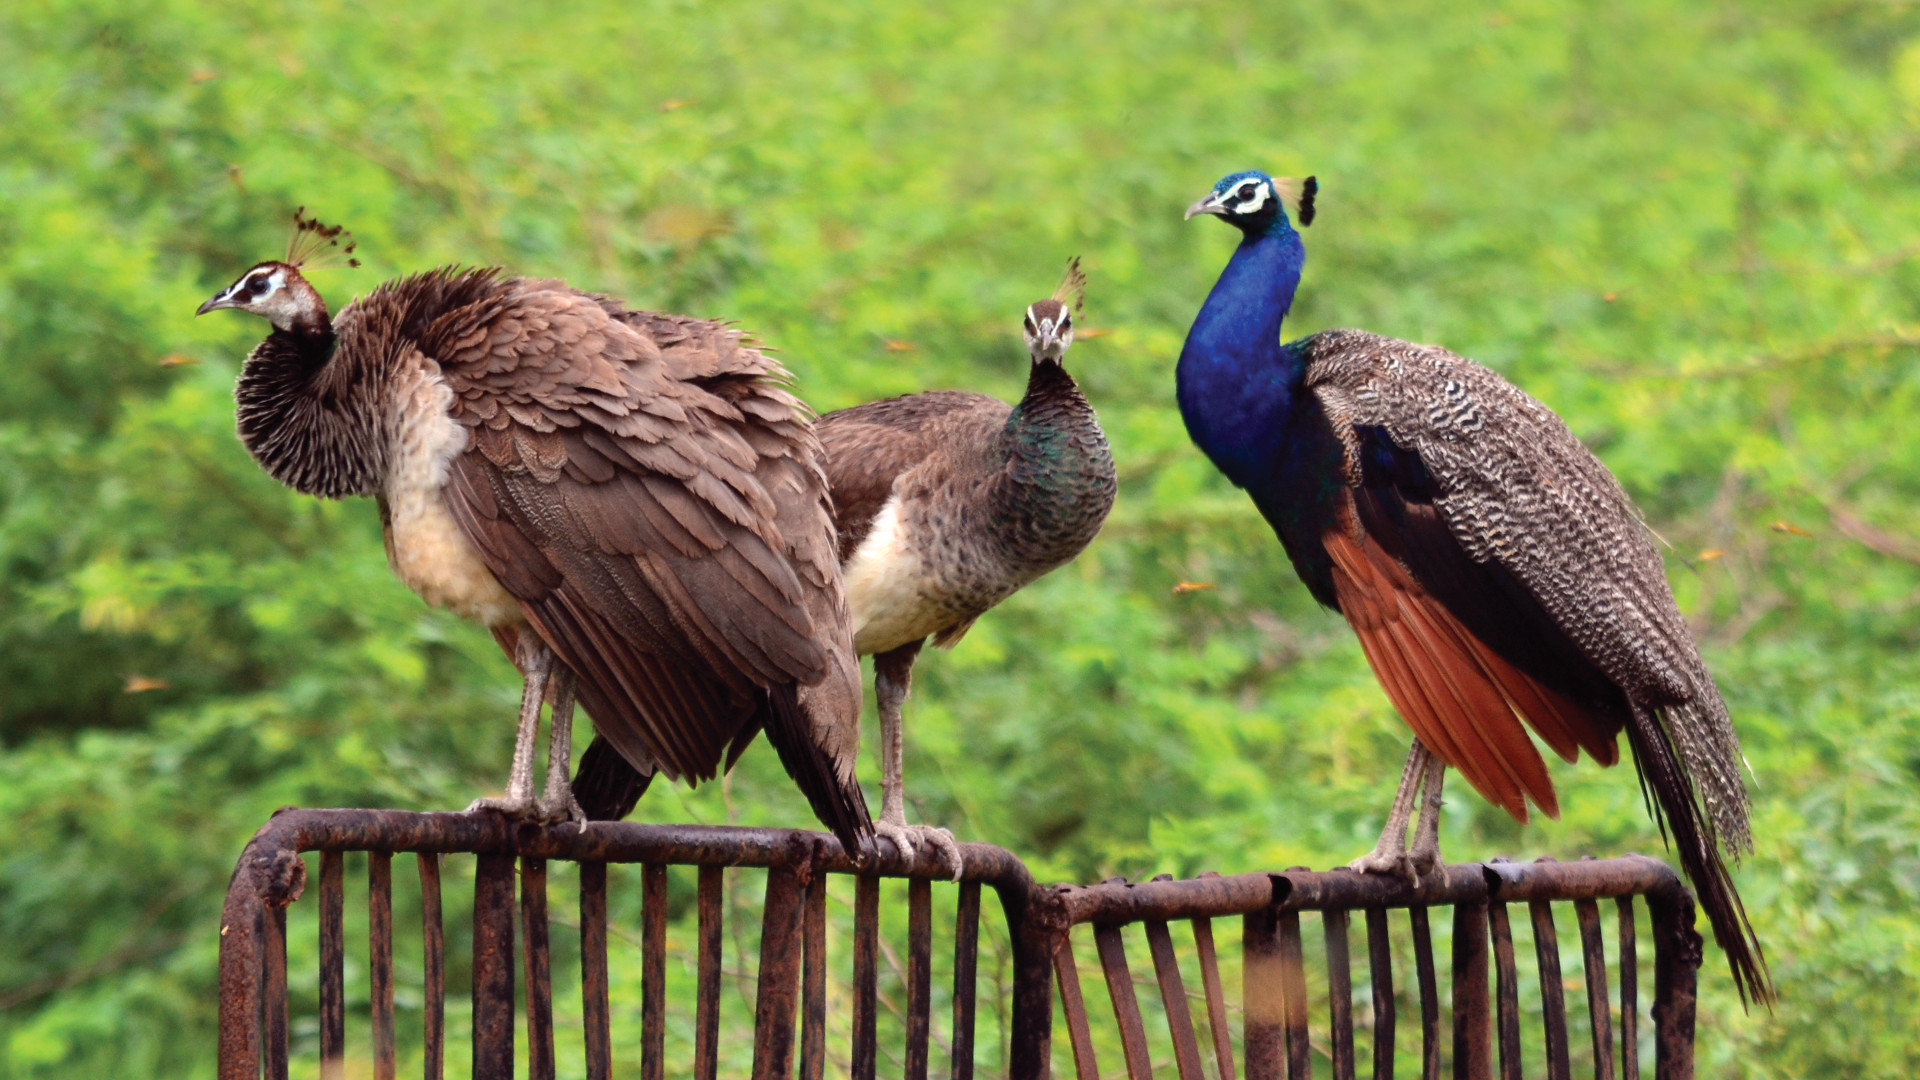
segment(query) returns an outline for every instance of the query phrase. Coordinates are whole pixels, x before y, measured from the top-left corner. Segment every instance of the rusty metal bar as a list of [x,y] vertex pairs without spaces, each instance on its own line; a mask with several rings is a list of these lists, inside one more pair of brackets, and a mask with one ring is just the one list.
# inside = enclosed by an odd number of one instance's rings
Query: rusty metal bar
[[823,1080],[825,1061],[825,1036],[827,1001],[826,948],[826,906],[828,877],[821,873],[806,885],[803,932],[802,1021],[800,1080]]
[[851,1050],[851,1072],[854,1080],[874,1080],[877,1055],[877,977],[879,878],[862,874],[856,882],[852,1045]]
[[1373,1012],[1373,1080],[1393,1080],[1395,1053],[1396,1016],[1391,944],[1385,908],[1377,907],[1366,908],[1366,916]]
[[1422,1031],[1422,1060],[1421,1073],[1423,1080],[1438,1080],[1440,1073],[1439,1004],[1429,918],[1426,906],[1414,906],[1408,910],[1414,939],[1417,982],[1420,996]]
[[1615,1080],[1610,1015],[1610,999],[1597,904],[1593,899],[1581,899],[1574,903],[1582,940],[1584,971],[1589,1007],[1591,1032],[1594,1054],[1595,1080]]
[[905,1080],[926,1080],[929,1067],[931,952],[930,884],[923,878],[909,881],[909,931],[908,1000],[904,1072]]
[[553,1080],[555,1069],[551,988],[549,927],[547,909],[545,859],[522,859],[520,901],[523,936],[523,966],[525,971],[527,1023],[530,1050],[529,1073],[531,1080]]
[[1196,948],[1208,1010],[1209,1028],[1213,1043],[1218,1080],[1235,1080],[1236,1075],[1231,1040],[1231,1034],[1211,922],[1209,918],[1195,918],[1192,922]]
[[1329,910],[1323,913],[1323,926],[1329,978],[1331,1055],[1335,1080],[1353,1080],[1355,1068],[1352,1009],[1351,974],[1348,936],[1349,916],[1346,910]]
[[1270,907],[1243,915],[1243,958],[1244,1062],[1248,1080],[1279,1080],[1283,1073],[1285,1060],[1284,1029],[1284,999],[1276,914]]
[[1496,902],[1490,904],[1488,913],[1496,970],[1497,1029],[1500,1068],[1502,1080],[1522,1080],[1522,1067],[1519,1028],[1517,974],[1507,904]]
[[701,866],[698,881],[698,938],[696,1026],[694,1072],[696,1080],[716,1080],[722,964],[723,907],[722,902],[722,868],[714,865]]
[[1168,927],[1165,922],[1148,921],[1144,927],[1175,1051],[1176,1067],[1181,1080],[1205,1080],[1196,1033]]
[[1668,891],[1648,893],[1647,900],[1655,941],[1655,1003],[1653,1008],[1657,1080],[1692,1080],[1694,1072],[1693,1044],[1695,1020],[1697,971],[1702,961],[1702,939],[1694,928],[1695,914],[1693,897],[1684,889],[1677,886]]
[[320,1073],[323,1080],[338,1080],[343,1075],[345,1042],[344,969],[344,860],[342,851],[331,850],[321,853],[320,927]]
[[[979,879],[992,885],[1000,901],[1010,938],[1012,967],[1011,1029],[1008,1044],[1007,1075],[1016,1080],[1047,1077],[1050,1066],[1052,1024],[1053,940],[1056,928],[1065,925],[1054,894],[1042,891],[1016,859],[1014,867],[992,878],[983,875]],[[934,859],[937,854],[929,850],[924,857]]]
[[978,936],[981,887],[977,880],[961,883],[959,889],[955,928],[955,953],[952,1005],[951,1080],[972,1080],[974,1067],[977,985]]
[[423,935],[423,1071],[425,1080],[444,1080],[445,1017],[444,1000],[444,936],[441,899],[440,855],[432,853],[419,853],[416,858],[421,887]]
[[1308,1031],[1308,1012],[1303,950],[1298,911],[1282,908],[1277,918],[1284,1017],[1287,1039],[1288,1080],[1311,1080],[1311,1050]]
[[612,1080],[609,996],[607,902],[607,867],[605,863],[589,862],[579,866],[579,888],[584,1051],[587,1080]]
[[1551,905],[1548,900],[1531,900],[1529,905],[1535,943],[1538,972],[1541,986],[1546,1060],[1549,1080],[1570,1080],[1569,1050],[1563,984],[1557,935]]
[[515,868],[512,854],[483,854],[477,859],[473,923],[472,984],[473,1073],[476,1080],[513,1080],[515,1052],[514,1009],[514,972]]
[[1618,948],[1621,985],[1621,1080],[1639,1080],[1637,1029],[1637,953],[1634,906],[1631,895],[1616,898],[1619,922]]
[[1098,1080],[1099,1072],[1092,1045],[1090,1029],[1072,945],[1070,928],[1061,931],[1056,941],[1055,967],[1062,1007],[1067,1021],[1077,1080]]
[[769,870],[763,912],[754,1037],[753,1080],[783,1080],[792,1074],[794,1023],[797,1005],[803,917],[800,876],[791,865],[776,865]]
[[264,1007],[263,1036],[267,1080],[288,1080],[288,1011],[286,933],[286,906],[273,904],[268,910],[266,925],[264,985],[262,995]]
[[1457,904],[1454,909],[1453,952],[1454,1073],[1457,1080],[1491,1080],[1491,1044],[1489,1019],[1487,958],[1488,948],[1487,902],[1482,900]]
[[665,1072],[664,1047],[666,920],[668,900],[666,866],[659,863],[646,863],[642,870],[642,1080],[662,1080]]
[[391,854],[373,851],[368,857],[369,902],[370,992],[370,1022],[374,1053],[374,1080],[395,1080],[395,1050],[392,939]]
[[1110,998],[1122,1038],[1123,1049],[1130,1080],[1152,1080],[1153,1070],[1148,1050],[1144,1028],[1127,963],[1121,931],[1118,925],[1101,923],[1095,925],[1095,941],[1101,960]]

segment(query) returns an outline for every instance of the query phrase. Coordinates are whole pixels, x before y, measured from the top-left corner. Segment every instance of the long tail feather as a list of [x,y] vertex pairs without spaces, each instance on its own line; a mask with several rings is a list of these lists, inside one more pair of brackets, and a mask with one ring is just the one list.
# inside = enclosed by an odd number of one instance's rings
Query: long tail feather
[[861,859],[873,849],[873,830],[863,792],[851,775],[842,776],[829,755],[814,742],[812,727],[798,697],[798,686],[784,683],[767,690],[769,708],[765,723],[765,733],[789,774],[804,793],[816,815],[840,841],[844,851]]

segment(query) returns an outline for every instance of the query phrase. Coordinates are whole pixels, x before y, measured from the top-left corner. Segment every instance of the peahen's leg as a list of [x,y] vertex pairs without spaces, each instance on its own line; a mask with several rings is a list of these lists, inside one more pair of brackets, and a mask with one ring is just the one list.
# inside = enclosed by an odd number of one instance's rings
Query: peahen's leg
[[1409,858],[1407,844],[1407,828],[1430,764],[1440,764],[1417,737],[1412,743],[1386,825],[1374,850],[1348,864],[1350,869],[1371,873],[1394,873],[1417,881],[1417,875]]
[[875,835],[890,839],[909,861],[915,857],[915,843],[929,844],[943,854],[957,881],[965,867],[957,843],[951,832],[943,828],[907,825],[904,811],[904,799],[902,714],[904,702],[909,693],[912,667],[924,642],[917,641],[875,656],[875,695],[881,723],[883,794],[881,815],[874,825]]
[[552,654],[535,634],[523,631],[518,638],[515,661],[523,675],[523,695],[509,780],[505,796],[482,798],[474,801],[467,810],[495,809],[514,817],[537,817],[540,812],[532,791],[532,774],[534,747],[539,717],[553,665]]
[[549,763],[543,796],[538,803],[541,819],[551,822],[574,821],[584,823],[587,817],[572,794],[568,777],[571,769],[571,732],[574,704],[575,675],[564,664],[555,662],[552,667],[549,686],[549,697],[552,707],[550,722]]

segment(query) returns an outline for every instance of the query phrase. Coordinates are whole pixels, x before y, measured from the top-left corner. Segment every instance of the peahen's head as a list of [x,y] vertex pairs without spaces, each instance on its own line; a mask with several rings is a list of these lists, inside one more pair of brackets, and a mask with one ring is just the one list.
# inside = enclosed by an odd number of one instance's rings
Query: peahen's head
[[1036,302],[1026,309],[1023,324],[1023,337],[1033,364],[1037,365],[1045,363],[1060,364],[1073,339],[1073,317],[1082,305],[1086,280],[1077,256],[1070,260],[1063,280],[1050,297]]
[[199,306],[196,316],[223,309],[240,310],[263,317],[279,330],[313,334],[326,333],[330,327],[326,305],[317,290],[303,277],[302,270],[343,262],[350,267],[359,267],[359,260],[350,257],[356,248],[351,236],[338,226],[328,226],[304,215],[304,206],[296,211],[286,259],[259,262],[226,288]]
[[1313,222],[1317,180],[1311,176],[1301,180],[1271,177],[1257,169],[1232,173],[1219,181],[1210,193],[1188,208],[1185,215],[1188,220],[1199,214],[1212,214],[1220,217],[1251,236],[1289,227],[1288,208],[1294,209],[1300,226],[1305,227]]

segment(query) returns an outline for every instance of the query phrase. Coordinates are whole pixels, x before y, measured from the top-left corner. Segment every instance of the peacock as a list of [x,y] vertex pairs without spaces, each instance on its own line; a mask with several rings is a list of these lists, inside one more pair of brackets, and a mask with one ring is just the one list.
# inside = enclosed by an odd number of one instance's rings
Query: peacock
[[[617,299],[492,269],[438,269],[386,282],[333,317],[303,272],[341,249],[341,231],[299,214],[286,258],[257,263],[198,310],[236,309],[267,318],[273,330],[248,356],[236,388],[238,436],[268,474],[306,495],[376,498],[392,570],[424,599],[488,627],[524,676],[515,752],[505,797],[476,801],[518,818],[552,821],[584,816],[569,789],[571,710],[577,695],[608,748],[639,771],[698,782],[729,766],[763,728],[815,811],[851,853],[871,850],[871,822],[855,775],[861,687],[818,439],[778,365],[726,323],[628,309]],[[543,700],[554,705],[545,794],[532,795],[534,743]]]
[[[1480,793],[1524,824],[1531,805],[1557,818],[1555,790],[1529,732],[1570,763],[1583,751],[1604,766],[1618,761],[1617,735],[1624,731],[1652,813],[1678,852],[1744,999],[1773,1000],[1764,957],[1722,857],[1750,851],[1749,798],[1740,772],[1743,762],[1729,713],[1675,603],[1658,552],[1630,499],[1614,477],[1554,413],[1491,370],[1439,348],[1341,328],[1282,343],[1281,330],[1301,277],[1306,252],[1288,208],[1304,228],[1313,221],[1317,185],[1245,170],[1224,177],[1185,216],[1215,215],[1241,231],[1241,241],[1192,325],[1177,365],[1177,400],[1191,439],[1227,478],[1250,495],[1315,600],[1345,616],[1386,694],[1415,736],[1382,837],[1352,868],[1413,877],[1439,870],[1438,815],[1444,770],[1453,767]],[[1418,805],[1412,847],[1406,828]]]

